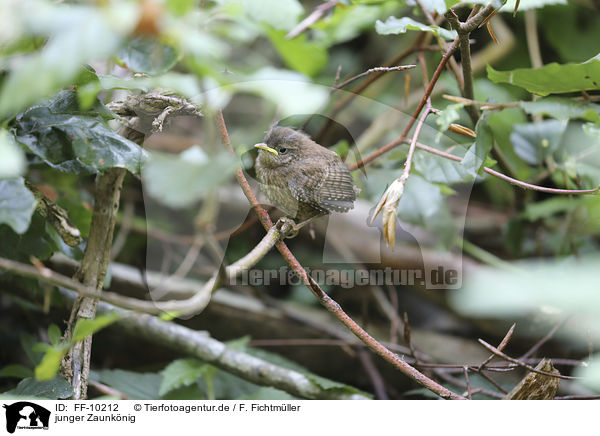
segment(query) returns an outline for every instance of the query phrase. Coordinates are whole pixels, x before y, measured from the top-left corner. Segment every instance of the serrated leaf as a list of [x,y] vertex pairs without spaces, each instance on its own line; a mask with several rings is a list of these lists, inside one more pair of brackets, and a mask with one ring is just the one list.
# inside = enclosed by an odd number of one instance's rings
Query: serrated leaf
[[24,234],[29,227],[31,222],[31,218],[37,203],[32,193],[25,186],[23,178],[10,179],[0,180],[0,224],[4,223],[11,227],[17,234]]
[[213,157],[206,156],[199,147],[193,147],[178,155],[170,155],[156,152],[151,154],[149,159],[145,162],[142,172],[145,192],[168,207],[179,208],[186,207],[201,199],[215,188],[229,179],[235,172],[239,164],[238,160],[228,153],[223,152]]
[[66,100],[65,93],[61,93],[42,106],[34,106],[18,116],[16,120],[16,139],[30,151],[52,167],[63,171],[81,174],[92,174],[105,169],[116,167],[126,168],[133,173],[139,173],[141,162],[146,152],[135,143],[119,135],[106,125],[104,120],[99,116],[75,115],[71,105],[73,101],[77,102],[76,94],[69,93],[73,96]]
[[510,137],[515,151],[522,159],[531,164],[539,164],[558,149],[564,132],[567,125],[567,121],[547,120],[538,123],[516,124]]
[[178,59],[177,51],[171,46],[161,43],[154,38],[146,37],[138,37],[129,42],[117,55],[127,68],[135,72],[139,72],[154,75],[166,72],[174,66]]
[[323,69],[327,63],[328,57],[326,48],[318,43],[307,40],[306,34],[302,34],[292,39],[287,39],[285,31],[272,28],[267,30],[267,34],[272,43],[281,57],[290,68],[308,76],[313,76]]
[[46,381],[38,381],[33,378],[27,378],[23,380],[13,389],[4,393],[18,396],[33,397],[56,400],[57,399],[66,399],[73,395],[73,390],[70,384],[66,380],[61,377],[55,377],[54,379]]
[[384,22],[378,20],[376,23],[376,32],[383,35],[406,33],[407,30],[412,30],[429,32],[448,40],[454,40],[457,36],[457,31],[445,29],[438,26],[429,26],[416,21],[409,17],[398,18],[391,16]]
[[495,83],[506,83],[521,87],[532,93],[538,94],[544,96],[554,93],[578,92],[586,90],[596,90],[600,88],[600,60],[594,58],[586,62],[578,64],[572,63],[563,64],[551,63],[537,69],[523,68],[507,71],[498,71],[487,65],[487,72],[488,78]]

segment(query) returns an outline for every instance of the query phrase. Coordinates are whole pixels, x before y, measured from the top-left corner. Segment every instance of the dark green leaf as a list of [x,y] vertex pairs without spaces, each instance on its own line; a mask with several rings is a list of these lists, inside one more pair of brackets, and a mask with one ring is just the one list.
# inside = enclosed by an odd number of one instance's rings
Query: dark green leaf
[[10,179],[0,180],[0,224],[5,223],[11,227],[17,234],[23,234],[30,226],[32,215],[37,203],[32,193],[25,186],[23,178]]
[[54,379],[46,381],[38,381],[33,378],[26,378],[19,383],[16,388],[5,393],[8,394],[27,397],[33,397],[56,400],[57,399],[66,399],[73,395],[73,390],[70,384],[66,380],[61,377],[55,377]]
[[140,72],[154,75],[166,72],[176,64],[178,57],[176,50],[171,46],[161,43],[154,38],[146,37],[138,37],[129,42],[125,48],[119,52],[118,56],[125,65],[125,67],[135,72]]
[[73,101],[77,105],[77,97],[72,93],[68,96],[63,92],[43,106],[36,106],[19,115],[16,120],[17,140],[31,152],[53,167],[63,171],[84,174],[91,174],[108,168],[119,167],[125,168],[134,173],[139,173],[140,165],[145,153],[138,145],[117,134],[105,124],[103,119],[94,116],[74,115]]
[[514,130],[510,137],[515,151],[522,159],[531,164],[540,164],[547,157],[556,151],[561,141],[561,139],[567,125],[567,121],[548,120],[537,123],[519,124],[514,126]]
[[584,63],[576,64],[572,63],[564,64],[551,63],[537,69],[523,68],[507,71],[497,71],[488,65],[487,70],[488,78],[495,83],[507,83],[524,88],[530,92],[544,96],[553,93],[558,93],[577,92],[587,90],[595,90],[600,88],[600,60],[595,58]]

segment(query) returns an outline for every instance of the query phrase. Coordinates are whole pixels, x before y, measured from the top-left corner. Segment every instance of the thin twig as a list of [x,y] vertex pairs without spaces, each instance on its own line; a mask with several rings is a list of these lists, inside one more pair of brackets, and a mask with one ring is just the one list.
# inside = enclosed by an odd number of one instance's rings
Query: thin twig
[[546,376],[572,380],[577,379],[579,377],[566,376],[558,374],[554,374],[549,372],[539,370],[517,359],[511,357],[494,347],[489,344],[481,339],[478,339],[479,343],[497,356],[502,358],[508,361],[516,364],[532,372],[538,373]]
[[333,90],[338,90],[344,87],[350,83],[360,78],[375,72],[401,71],[411,69],[417,65],[401,65],[403,66],[381,67],[375,67],[367,70],[346,80],[341,83],[337,85],[333,86]]
[[[498,347],[498,350],[502,351],[508,344],[508,343],[512,337],[512,335],[516,326],[516,323],[513,323],[513,324],[509,329],[507,333],[503,339],[502,340]],[[490,356],[483,362],[479,365],[478,370],[481,370],[486,367],[487,364],[491,362],[491,360],[496,356],[493,354]]]
[[324,16],[327,12],[338,4],[338,0],[333,0],[319,5],[315,8],[313,12],[304,19],[293,29],[286,35],[286,39],[291,39],[299,35],[303,32],[309,27],[315,23]]
[[463,370],[467,391],[468,399],[471,400],[472,400],[472,392],[470,383],[469,378],[468,372],[468,368],[466,365],[464,368],[463,366]]

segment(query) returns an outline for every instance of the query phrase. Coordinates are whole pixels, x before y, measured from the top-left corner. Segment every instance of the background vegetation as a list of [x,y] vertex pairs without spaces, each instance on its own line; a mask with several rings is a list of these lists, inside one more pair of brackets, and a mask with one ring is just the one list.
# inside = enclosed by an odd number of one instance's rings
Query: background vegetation
[[[596,277],[600,226],[600,98],[599,5],[589,1],[537,0],[461,3],[453,0],[357,1],[242,0],[88,1],[4,0],[0,7],[0,386],[5,395],[57,398],[203,399],[370,398],[596,398],[600,392],[600,368],[592,356],[600,342],[600,295]],[[321,144],[336,150],[351,168],[361,192],[355,209],[364,213],[327,219],[282,244],[266,213],[260,206],[252,205],[254,152],[250,150],[276,120],[305,130]],[[419,284],[398,286],[346,286],[311,283],[302,268],[426,269],[437,265],[461,271],[461,289],[429,290]],[[226,281],[253,264],[259,269],[296,270],[295,284],[231,285]],[[382,238],[364,223],[380,202]],[[521,379],[532,370],[539,380]],[[281,215],[269,208],[273,223]]]

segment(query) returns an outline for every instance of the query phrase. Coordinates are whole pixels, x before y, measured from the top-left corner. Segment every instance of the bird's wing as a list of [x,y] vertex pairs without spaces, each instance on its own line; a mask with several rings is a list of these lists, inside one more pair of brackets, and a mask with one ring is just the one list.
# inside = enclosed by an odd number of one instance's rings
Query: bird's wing
[[347,167],[340,161],[332,161],[327,166],[313,169],[308,169],[300,171],[297,175],[289,180],[288,185],[292,193],[297,200],[310,204],[314,207],[325,212],[346,212],[353,208],[353,204],[356,198],[356,194],[351,175]]

